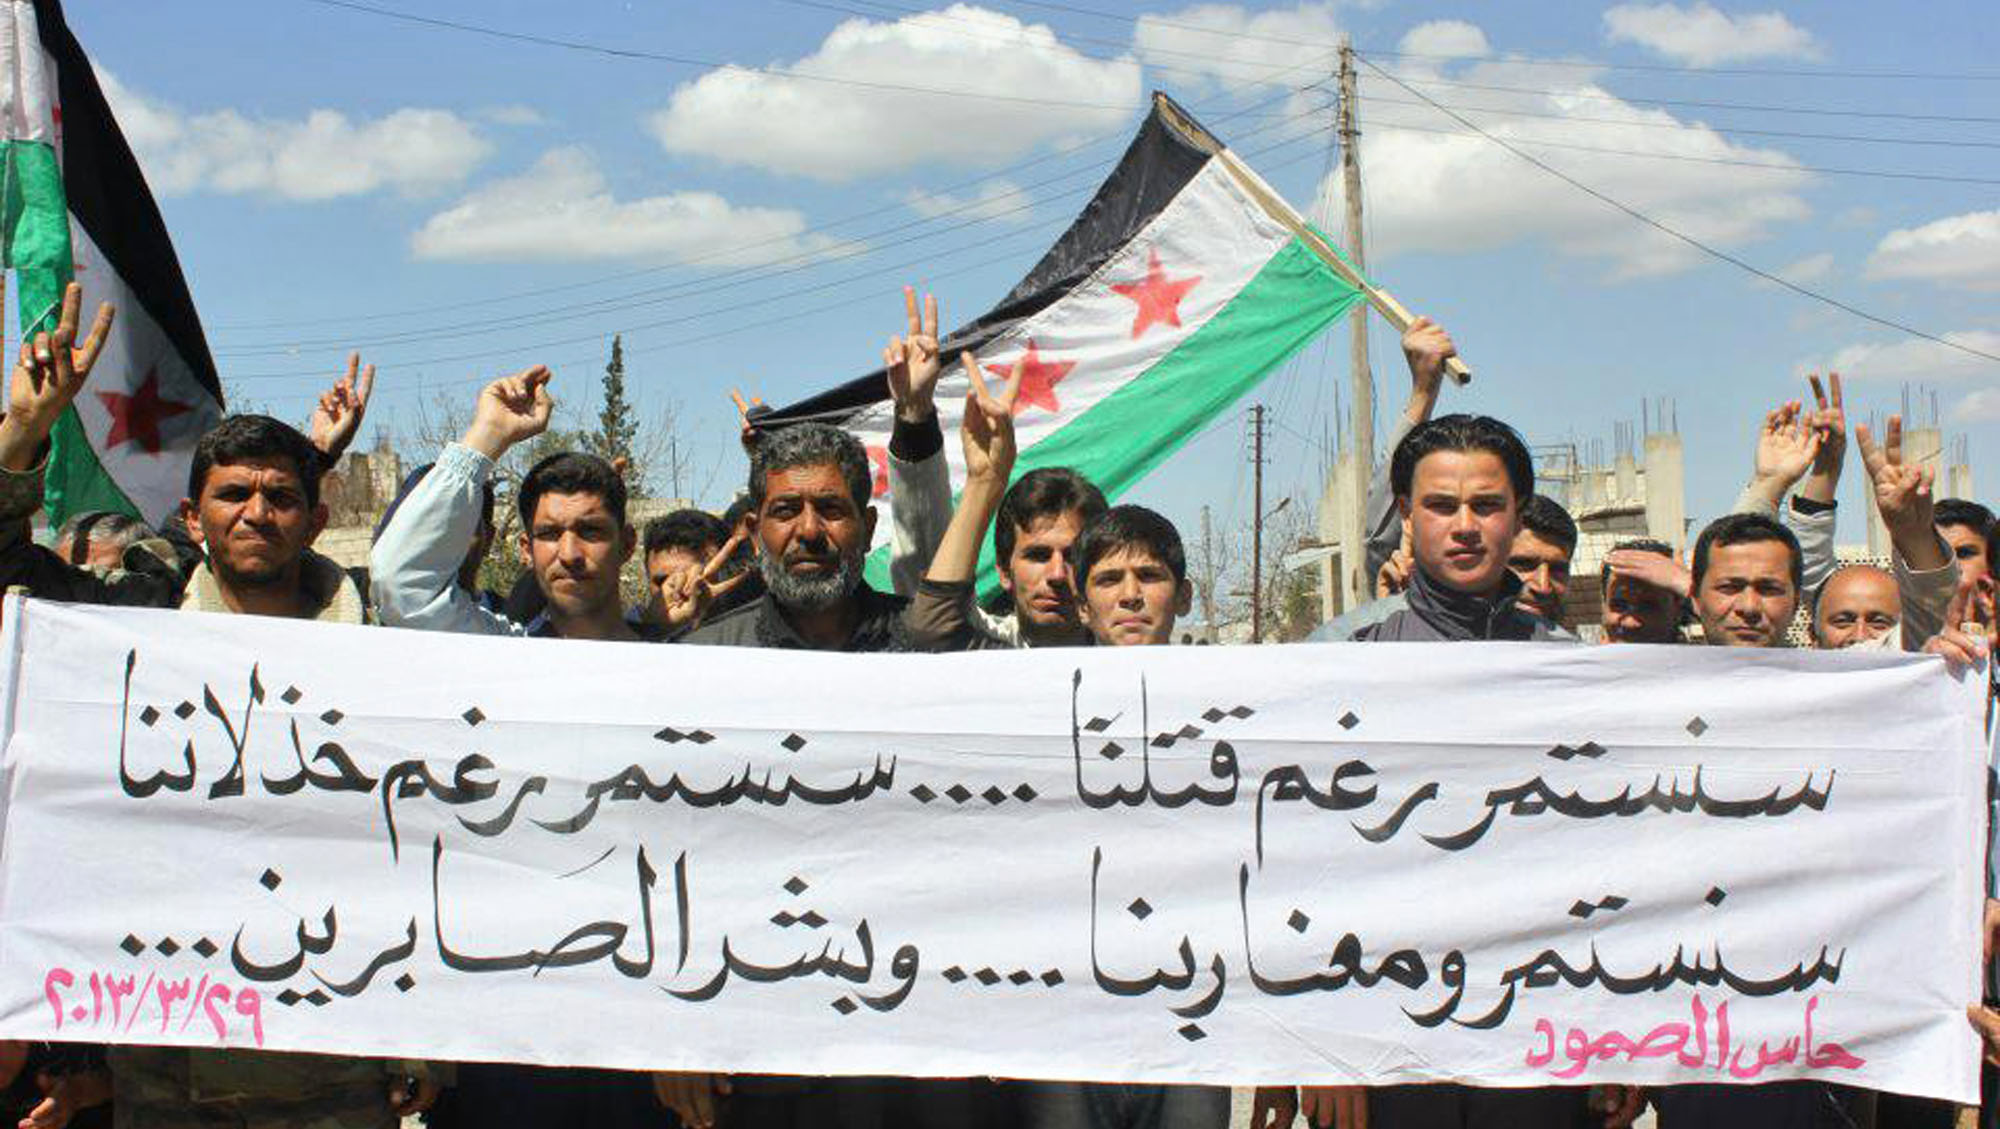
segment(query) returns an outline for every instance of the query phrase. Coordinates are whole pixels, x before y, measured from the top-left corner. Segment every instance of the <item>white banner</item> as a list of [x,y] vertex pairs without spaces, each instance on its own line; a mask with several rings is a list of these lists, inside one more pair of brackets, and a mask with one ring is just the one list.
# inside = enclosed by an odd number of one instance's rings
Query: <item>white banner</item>
[[1983,678],[1952,679],[1938,660],[1881,654],[1505,644],[1047,650],[950,656],[863,656],[463,637],[230,616],[71,607],[9,598],[5,616],[5,804],[0,821],[0,1036],[756,1073],[960,1075],[1231,1083],[1746,1083],[1801,1077],[1976,1101],[1976,1043],[1962,1012],[1977,996],[1984,815]]

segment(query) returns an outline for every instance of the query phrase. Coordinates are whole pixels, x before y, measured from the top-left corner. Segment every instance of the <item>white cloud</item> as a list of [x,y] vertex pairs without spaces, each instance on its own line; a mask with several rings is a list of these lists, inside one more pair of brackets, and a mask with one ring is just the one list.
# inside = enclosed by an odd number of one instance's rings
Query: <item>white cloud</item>
[[[1095,60],[1061,43],[1049,27],[960,2],[944,10],[885,23],[853,18],[835,27],[816,52],[791,65],[761,70],[720,68],[676,89],[667,106],[648,117],[650,131],[668,152],[829,181],[884,174],[922,165],[996,166],[1015,159],[1040,145],[1117,129],[1142,102],[1141,67],[1133,59]],[[959,90],[1000,97],[959,97],[792,78],[787,72],[824,78]]]
[[961,219],[988,219],[1020,224],[1032,218],[1032,196],[1012,181],[997,179],[986,182],[977,193],[968,196],[918,191],[908,192],[903,199],[920,216],[927,219],[948,215]]
[[493,124],[510,127],[528,127],[546,124],[547,119],[541,112],[530,106],[519,104],[504,104],[486,108],[480,112],[480,116]]
[[[1572,177],[1704,242],[1732,249],[1762,240],[1779,224],[1803,220],[1811,210],[1799,193],[1812,179],[1786,152],[1734,143],[1706,125],[1677,118],[1665,110],[1637,107],[1611,96],[1590,70],[1513,59],[1483,61],[1451,70],[1448,76],[1470,82],[1548,92],[1523,94],[1482,92],[1479,104],[1496,112],[1474,114],[1472,121]],[[1393,105],[1412,96],[1386,80],[1364,74],[1362,152],[1374,258],[1405,252],[1480,252],[1523,243],[1544,243],[1567,255],[1606,262],[1614,279],[1671,274],[1705,260],[1699,252],[1551,176],[1485,138],[1467,132],[1439,133],[1440,116],[1426,108]],[[1342,184],[1337,172],[1322,185],[1322,198],[1340,215]],[[1401,70],[1411,81],[1445,74],[1430,64],[1414,64]],[[1617,151],[1604,153],[1534,146],[1535,138]],[[1708,163],[1718,160],[1780,166],[1775,169]],[[1549,114],[1599,120],[1557,121]]]
[[1833,217],[1833,225],[1840,229],[1850,229],[1873,226],[1876,222],[1877,214],[1873,208],[1863,205],[1855,205],[1842,210]]
[[1482,28],[1462,20],[1436,20],[1417,25],[1404,35],[1399,44],[1399,51],[1405,55],[1440,58],[1479,58],[1490,54],[1490,46]]
[[1608,41],[1638,44],[1665,57],[1695,67],[1762,59],[1817,59],[1822,52],[1813,36],[1778,11],[1732,16],[1703,1],[1685,8],[1670,3],[1648,4],[1622,4],[1606,11],[1603,16]]
[[2000,422],[2000,389],[1987,388],[1971,392],[1956,404],[1950,414],[1953,421],[1962,424]]
[[402,108],[379,118],[355,120],[333,109],[315,109],[301,119],[254,119],[232,109],[191,113],[132,91],[107,71],[97,72],[107,98],[154,191],[167,196],[203,191],[227,194],[264,194],[296,200],[321,200],[387,190],[418,196],[446,190],[463,181],[490,152],[490,146],[468,122],[448,110]]
[[851,246],[824,236],[805,234],[807,223],[800,213],[786,209],[738,207],[712,192],[678,192],[626,201],[616,200],[592,155],[577,146],[548,150],[527,172],[481,186],[445,210],[431,217],[412,237],[412,249],[417,258],[486,261],[572,261],[601,259],[694,260],[720,265],[759,264],[802,254],[833,253]]
[[[1839,371],[1845,379],[1896,383],[1920,381],[1930,385],[1976,380],[1990,382],[2000,376],[2000,364],[1923,339],[1907,338],[1887,343],[1860,343],[1844,347],[1825,358],[1799,364],[1798,372]],[[1945,340],[1990,354],[2000,355],[2000,331],[1968,330],[1941,334]]]
[[1884,236],[1868,260],[1866,274],[1871,279],[1913,279],[1960,285],[1979,290],[2000,289],[2000,210],[1949,216],[1912,229],[1897,229]]
[[1829,252],[1822,252],[1808,256],[1778,269],[1774,273],[1785,280],[1801,285],[1826,279],[1833,274],[1834,256]]
[[1204,82],[1238,91],[1269,84],[1297,86],[1326,76],[1335,65],[1339,27],[1334,17],[1333,3],[1303,3],[1293,8],[1251,12],[1232,4],[1203,4],[1172,12],[1139,15],[1134,31],[1134,47],[1141,59],[1166,73],[1175,87]]

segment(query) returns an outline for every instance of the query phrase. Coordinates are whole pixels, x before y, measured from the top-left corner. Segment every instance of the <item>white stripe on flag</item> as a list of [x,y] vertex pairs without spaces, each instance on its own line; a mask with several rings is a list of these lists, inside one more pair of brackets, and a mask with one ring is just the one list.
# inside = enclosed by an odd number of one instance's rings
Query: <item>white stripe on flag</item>
[[84,289],[84,318],[92,318],[99,302],[110,301],[117,307],[117,318],[100,360],[74,403],[80,421],[100,464],[149,522],[169,515],[185,495],[186,470],[197,437],[217,420],[221,410],[160,327],[78,223],[70,223],[73,250],[81,270],[75,277]]
[[[977,354],[982,366],[1003,376],[1034,347],[1031,375],[1057,377],[1051,388],[1025,386],[1016,424],[1017,443],[1023,453],[1141,375],[1181,345],[1230,302],[1289,241],[1292,236],[1246,196],[1221,162],[1211,160],[1142,231],[1067,295],[987,345]],[[956,437],[969,384],[955,358],[948,358],[935,395],[954,494],[964,482],[963,452]],[[1116,288],[1142,286],[1151,275],[1155,255],[1165,283],[1195,280],[1172,306],[1179,321],[1141,317],[1142,302]],[[882,459],[893,421],[893,406],[885,402],[856,415],[843,425],[871,449],[871,459]],[[886,544],[892,524],[886,512],[878,523],[877,544]],[[874,500],[885,512],[894,502],[885,495]],[[1050,366],[1072,366],[1058,375]]]

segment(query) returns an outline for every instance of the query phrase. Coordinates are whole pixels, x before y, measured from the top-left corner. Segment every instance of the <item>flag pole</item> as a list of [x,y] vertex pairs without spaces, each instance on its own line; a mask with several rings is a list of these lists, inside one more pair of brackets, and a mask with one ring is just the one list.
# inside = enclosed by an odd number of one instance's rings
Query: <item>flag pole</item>
[[[1156,91],[1155,100],[1164,118],[1198,146],[1212,153],[1259,206],[1309,248],[1346,282],[1355,287],[1399,334],[1407,330],[1415,317],[1391,294],[1370,282],[1334,250],[1275,190],[1221,142],[1191,118],[1170,97]],[[1472,371],[1456,356],[1447,359],[1446,372],[1458,385],[1470,383]]]

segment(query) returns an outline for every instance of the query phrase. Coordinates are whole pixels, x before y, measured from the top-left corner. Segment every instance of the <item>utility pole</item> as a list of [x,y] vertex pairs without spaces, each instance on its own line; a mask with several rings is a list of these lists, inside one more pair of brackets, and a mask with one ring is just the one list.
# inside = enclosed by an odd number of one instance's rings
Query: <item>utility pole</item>
[[[1350,541],[1357,559],[1345,562],[1350,608],[1367,599],[1369,579],[1364,574],[1367,490],[1373,467],[1374,387],[1369,361],[1367,303],[1357,303],[1350,316],[1351,340],[1351,441],[1353,480],[1350,485]],[[1340,139],[1345,211],[1345,253],[1355,268],[1366,274],[1357,119],[1357,80],[1351,39],[1343,34],[1339,49],[1337,130]]]
[[1262,537],[1265,514],[1263,509],[1264,421],[1265,406],[1260,403],[1251,406],[1251,439],[1253,470],[1253,509],[1251,603],[1251,640],[1253,644],[1260,642],[1263,616],[1262,595]]

